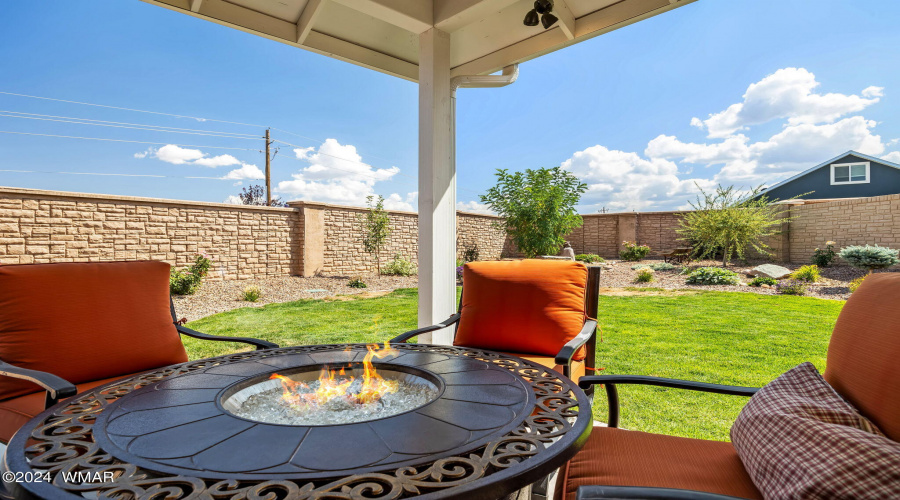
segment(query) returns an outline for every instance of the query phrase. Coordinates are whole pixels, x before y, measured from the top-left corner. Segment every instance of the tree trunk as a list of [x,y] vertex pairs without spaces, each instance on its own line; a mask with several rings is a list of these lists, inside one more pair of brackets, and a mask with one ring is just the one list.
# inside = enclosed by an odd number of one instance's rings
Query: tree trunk
[[723,268],[727,268],[728,263],[729,247],[725,246],[723,250]]

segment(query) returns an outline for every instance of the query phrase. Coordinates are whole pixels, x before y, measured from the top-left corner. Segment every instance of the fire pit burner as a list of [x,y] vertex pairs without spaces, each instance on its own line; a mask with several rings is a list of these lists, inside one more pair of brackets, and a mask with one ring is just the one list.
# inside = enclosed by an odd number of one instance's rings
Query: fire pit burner
[[249,420],[274,424],[312,426],[346,424],[385,418],[416,409],[436,399],[439,394],[439,380],[423,372],[416,374],[398,371],[382,365],[371,367],[386,390],[375,397],[366,392],[367,386],[376,385],[367,381],[367,370],[363,365],[338,368],[324,366],[318,371],[304,371],[288,374],[282,373],[254,378],[242,389],[227,392],[222,404],[223,408],[234,415]]

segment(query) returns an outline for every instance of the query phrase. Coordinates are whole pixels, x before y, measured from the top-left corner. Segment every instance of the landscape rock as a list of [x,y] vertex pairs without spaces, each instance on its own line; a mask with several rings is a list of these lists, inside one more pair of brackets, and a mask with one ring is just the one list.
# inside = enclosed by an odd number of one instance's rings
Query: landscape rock
[[785,277],[791,274],[791,270],[784,267],[772,264],[763,264],[752,269],[748,274],[750,277],[767,277],[777,279]]

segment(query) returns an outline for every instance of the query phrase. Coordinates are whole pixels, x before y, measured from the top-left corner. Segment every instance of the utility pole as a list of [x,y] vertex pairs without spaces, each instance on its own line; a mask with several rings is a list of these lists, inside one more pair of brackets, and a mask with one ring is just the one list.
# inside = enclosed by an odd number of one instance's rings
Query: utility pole
[[271,183],[271,165],[270,146],[272,142],[270,139],[270,129],[267,128],[265,135],[265,172],[266,194],[267,206],[272,206]]

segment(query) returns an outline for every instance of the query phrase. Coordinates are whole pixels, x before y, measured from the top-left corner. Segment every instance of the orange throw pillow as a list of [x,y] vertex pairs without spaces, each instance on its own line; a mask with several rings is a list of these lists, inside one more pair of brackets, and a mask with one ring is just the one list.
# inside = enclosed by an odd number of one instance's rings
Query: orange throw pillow
[[[171,317],[169,301],[169,264],[152,261],[37,264],[0,266],[0,360],[16,366],[52,373],[76,384],[138,372],[187,361],[187,356]],[[41,387],[31,382],[0,376],[0,399],[41,391]]]
[[[580,332],[585,320],[585,290],[588,270],[584,264],[570,261],[538,260],[474,262],[465,265],[463,275],[462,313],[455,339],[454,345],[503,351],[555,356],[563,346]],[[583,360],[586,352],[583,347],[576,352],[574,359]]]

